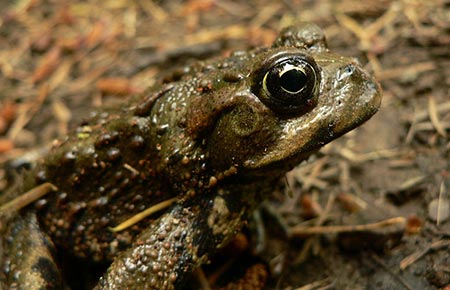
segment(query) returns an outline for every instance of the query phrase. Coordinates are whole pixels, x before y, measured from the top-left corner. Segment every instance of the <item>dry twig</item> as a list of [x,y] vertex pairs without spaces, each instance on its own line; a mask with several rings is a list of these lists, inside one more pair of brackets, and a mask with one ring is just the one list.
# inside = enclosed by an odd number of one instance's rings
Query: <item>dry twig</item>
[[58,189],[56,186],[50,183],[44,183],[38,186],[37,186],[16,198],[11,201],[4,204],[0,207],[0,215],[6,215],[15,211],[17,211],[35,201],[41,198],[47,194]]
[[374,230],[394,225],[405,225],[407,220],[403,217],[397,217],[384,220],[379,222],[367,224],[359,225],[352,225],[330,226],[315,226],[311,227],[301,226],[297,226],[290,229],[290,236],[301,236],[315,234],[326,234],[348,232],[352,232],[363,231]]
[[435,242],[434,242],[430,245],[425,248],[425,249],[417,251],[403,259],[400,263],[400,270],[404,270],[411,265],[431,251],[450,246],[450,240],[439,240]]
[[178,200],[178,197],[174,197],[166,200],[155,205],[133,216],[125,221],[114,227],[113,227],[109,229],[113,232],[118,232],[130,227],[135,224],[147,217],[155,213],[168,207]]

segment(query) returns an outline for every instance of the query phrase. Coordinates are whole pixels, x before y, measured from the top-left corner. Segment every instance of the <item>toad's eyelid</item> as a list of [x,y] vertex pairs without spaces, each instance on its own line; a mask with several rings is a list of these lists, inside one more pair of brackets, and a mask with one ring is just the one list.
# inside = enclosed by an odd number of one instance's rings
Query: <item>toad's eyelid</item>
[[293,65],[289,63],[286,64],[285,63],[283,69],[278,73],[279,77],[280,77],[288,71],[292,70],[296,70],[301,71],[304,73],[303,66],[295,65]]

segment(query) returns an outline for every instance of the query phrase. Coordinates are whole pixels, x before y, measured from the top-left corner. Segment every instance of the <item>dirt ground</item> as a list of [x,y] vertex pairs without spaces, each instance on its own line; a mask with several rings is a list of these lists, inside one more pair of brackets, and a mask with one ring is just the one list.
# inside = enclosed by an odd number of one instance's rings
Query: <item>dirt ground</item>
[[[198,59],[227,54],[234,50],[271,44],[280,28],[298,20],[314,22],[324,29],[330,49],[343,55],[356,57],[377,77],[383,88],[383,102],[379,113],[363,126],[325,147],[313,162],[305,163],[286,175],[285,183],[262,206],[248,228],[233,242],[231,252],[239,248],[242,253],[217,258],[217,262],[193,278],[192,286],[204,275],[212,288],[248,285],[252,279],[270,289],[450,289],[450,2],[410,0],[276,1],[200,1],[94,1],[2,0],[0,4],[0,193],[8,187],[5,164],[64,135],[92,109],[107,104],[123,101],[150,86],[161,73]],[[230,271],[233,265],[241,265],[238,271]]]

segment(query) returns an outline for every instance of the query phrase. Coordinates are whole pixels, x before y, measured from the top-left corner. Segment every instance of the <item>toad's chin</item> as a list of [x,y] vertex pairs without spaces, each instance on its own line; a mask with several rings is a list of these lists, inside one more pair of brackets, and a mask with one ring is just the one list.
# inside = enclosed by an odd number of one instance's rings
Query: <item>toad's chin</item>
[[278,160],[271,163],[267,163],[262,166],[256,166],[256,164],[252,164],[251,160],[244,161],[243,169],[241,170],[241,174],[250,176],[255,177],[262,176],[265,178],[269,177],[278,178],[285,174],[287,172],[291,170],[296,166],[302,163],[302,162],[306,162],[315,156],[318,152],[320,148],[314,150],[309,152],[304,152],[295,156],[291,156],[291,157],[284,160]]

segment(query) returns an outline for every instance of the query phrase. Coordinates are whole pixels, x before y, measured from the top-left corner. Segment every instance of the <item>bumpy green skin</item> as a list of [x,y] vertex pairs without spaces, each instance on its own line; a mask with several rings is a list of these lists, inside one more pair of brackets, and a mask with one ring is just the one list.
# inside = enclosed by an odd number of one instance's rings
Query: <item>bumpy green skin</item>
[[[87,260],[113,262],[95,289],[173,289],[182,284],[186,275],[207,261],[212,254],[225,245],[244,224],[249,214],[270,191],[274,183],[287,171],[325,144],[363,123],[377,111],[380,101],[379,85],[352,60],[328,52],[322,32],[313,24],[300,24],[283,30],[272,48],[257,49],[247,52],[236,52],[227,58],[199,63],[183,70],[169,81],[164,82],[116,110],[97,112],[73,134],[58,143],[25,179],[23,192],[43,182],[52,182],[59,190],[36,202],[10,220],[3,259],[5,284],[19,288],[35,280],[49,280],[47,287],[57,289],[61,286],[57,271],[51,275],[38,267],[38,262],[25,264],[18,253],[40,250],[48,268],[55,268],[51,252],[51,239],[56,249]],[[268,68],[272,56],[284,53],[305,55],[315,60],[320,72],[317,88],[317,95],[304,110],[287,113],[265,105],[256,91],[262,84],[257,75]],[[150,206],[176,195],[180,200],[155,220],[149,218],[121,232],[113,233],[109,229]],[[32,242],[46,245],[32,250],[16,242],[31,234],[40,236],[48,242]],[[36,219],[31,230],[23,229],[24,220],[31,220]],[[32,269],[36,274],[34,278],[26,277],[23,273]]]

